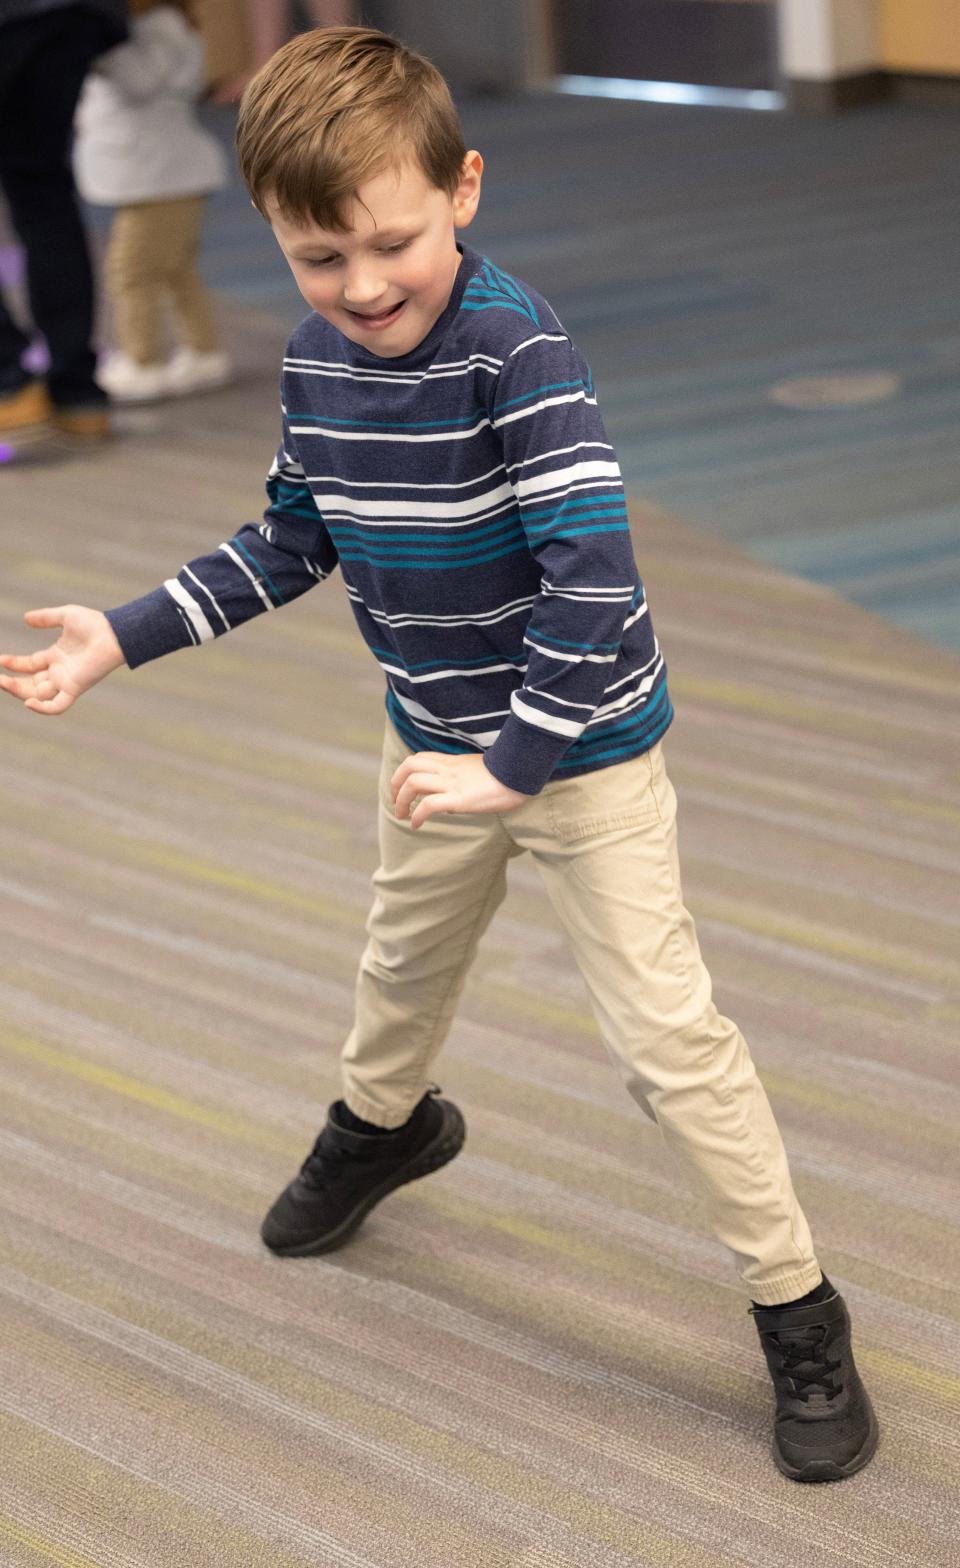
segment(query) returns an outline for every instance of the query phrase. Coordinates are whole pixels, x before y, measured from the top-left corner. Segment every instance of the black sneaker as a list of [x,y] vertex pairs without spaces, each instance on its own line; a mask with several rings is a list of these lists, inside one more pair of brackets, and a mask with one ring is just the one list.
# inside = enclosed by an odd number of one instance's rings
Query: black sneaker
[[864,1467],[876,1451],[879,1432],[877,1419],[854,1362],[850,1338],[850,1320],[843,1297],[836,1292],[825,1301],[793,1308],[750,1306],[777,1395],[772,1454],[781,1473],[796,1481],[813,1482],[845,1479]]
[[419,1102],[403,1127],[374,1136],[348,1130],[337,1117],[343,1102],[338,1101],[329,1107],[328,1120],[296,1177],[279,1196],[264,1219],[260,1234],[266,1245],[278,1255],[297,1256],[322,1253],[337,1248],[347,1240],[375,1204],[398,1187],[440,1168],[458,1153],[465,1139],[465,1125],[459,1109],[450,1101],[435,1098],[442,1091],[433,1085]]

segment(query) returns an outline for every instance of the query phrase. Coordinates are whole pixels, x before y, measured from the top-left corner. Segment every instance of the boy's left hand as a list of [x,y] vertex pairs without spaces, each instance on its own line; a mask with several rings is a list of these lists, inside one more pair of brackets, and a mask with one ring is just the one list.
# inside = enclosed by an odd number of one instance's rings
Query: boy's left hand
[[530,796],[506,787],[490,773],[480,755],[421,752],[409,756],[392,775],[391,792],[398,818],[407,818],[413,797],[422,796],[410,819],[411,828],[418,829],[435,812],[496,813],[508,811],[528,800]]

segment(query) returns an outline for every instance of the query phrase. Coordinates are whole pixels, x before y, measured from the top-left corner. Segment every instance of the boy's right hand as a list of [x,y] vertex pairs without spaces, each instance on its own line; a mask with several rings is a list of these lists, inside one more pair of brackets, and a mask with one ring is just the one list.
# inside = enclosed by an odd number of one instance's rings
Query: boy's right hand
[[66,711],[79,696],[125,662],[123,652],[108,620],[102,612],[76,605],[68,605],[56,608],[31,610],[24,617],[29,625],[40,628],[62,627],[62,633],[55,643],[31,655],[0,654],[0,666],[24,674],[21,679],[0,675],[0,689],[21,700],[29,710],[43,714],[58,715]]

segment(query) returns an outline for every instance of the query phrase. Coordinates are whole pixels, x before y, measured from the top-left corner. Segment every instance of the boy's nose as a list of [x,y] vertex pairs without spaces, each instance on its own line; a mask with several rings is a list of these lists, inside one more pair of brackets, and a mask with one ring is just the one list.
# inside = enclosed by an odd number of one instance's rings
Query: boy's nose
[[384,286],[374,272],[369,269],[349,273],[344,284],[343,295],[345,303],[355,308],[363,308],[375,303],[383,294]]

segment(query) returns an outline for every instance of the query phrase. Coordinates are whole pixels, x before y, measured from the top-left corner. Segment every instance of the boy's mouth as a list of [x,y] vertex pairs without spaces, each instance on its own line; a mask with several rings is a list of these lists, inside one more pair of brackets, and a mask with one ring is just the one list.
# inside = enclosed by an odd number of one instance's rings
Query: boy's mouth
[[365,329],[376,330],[389,326],[398,317],[407,301],[403,300],[397,304],[377,314],[360,313],[349,309],[348,313],[354,321]]

